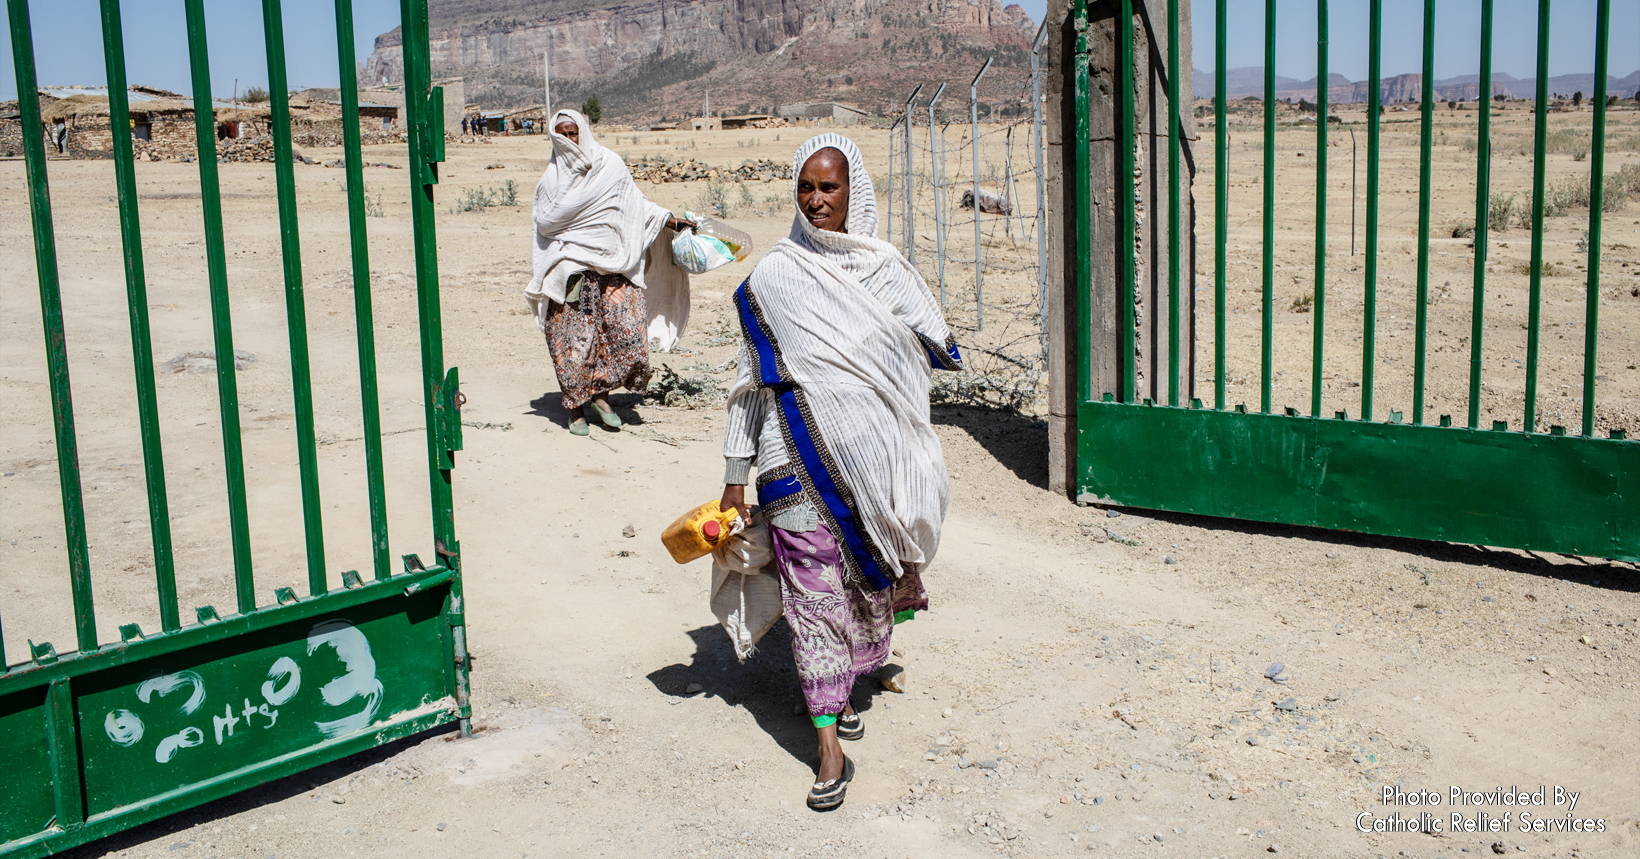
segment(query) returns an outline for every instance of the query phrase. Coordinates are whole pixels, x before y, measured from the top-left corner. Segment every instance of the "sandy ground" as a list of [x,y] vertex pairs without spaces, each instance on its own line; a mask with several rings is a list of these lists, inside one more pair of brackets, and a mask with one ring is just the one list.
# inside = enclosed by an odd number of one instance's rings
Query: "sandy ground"
[[[142,857],[457,856],[1249,856],[1273,851],[1303,856],[1633,856],[1640,839],[1640,754],[1636,657],[1640,581],[1632,565],[1169,515],[1081,509],[1046,491],[1046,431],[1036,419],[962,406],[935,410],[954,485],[945,543],[928,577],[935,609],[897,630],[895,663],[905,669],[906,694],[888,694],[866,679],[856,691],[868,737],[846,748],[860,769],[843,809],[821,816],[802,807],[816,757],[781,627],[741,666],[706,606],[707,564],[673,565],[657,535],[679,512],[720,493],[722,410],[671,408],[618,393],[626,430],[570,437],[545,347],[519,295],[527,279],[527,207],[448,212],[464,186],[532,185],[547,157],[540,137],[451,147],[438,198],[447,363],[461,367],[469,426],[456,474],[478,733],[466,741],[448,733],[392,745],[113,837],[78,852]],[[156,628],[111,164],[51,162],[100,635],[110,641],[122,622]],[[6,652],[15,661],[29,639],[70,647],[73,635],[21,162],[0,162],[0,382],[7,393],[0,486],[0,582]],[[259,594],[304,582],[289,367],[270,164],[222,168],[237,346],[259,357],[239,375]],[[331,579],[369,562],[342,170],[305,165],[297,169]],[[370,219],[393,552],[430,554],[405,170],[375,167],[366,176],[386,215]],[[214,375],[163,375],[159,390],[183,606],[232,606]],[[189,164],[138,164],[156,360],[211,347],[196,169]],[[693,324],[680,352],[654,359],[686,375],[726,378],[736,345],[723,331],[727,297],[752,260],[695,279]],[[1600,833],[1524,833],[1517,808],[1450,804],[1450,789],[1578,791],[1575,817],[1603,820]],[[1437,816],[1515,813],[1507,833],[1358,833],[1358,819]],[[729,165],[745,157],[787,158],[803,131],[716,134],[683,155]],[[731,217],[765,248],[788,229],[788,216],[746,209]],[[1442,794],[1435,808],[1384,805],[1385,785]],[[660,204],[681,208],[701,196],[699,184],[646,187]],[[997,303],[1032,303],[1028,272]],[[403,165],[402,148],[375,147],[368,160]],[[887,153],[883,133],[862,132],[869,157]],[[1302,215],[1303,183],[1291,181],[1292,211]],[[1567,805],[1529,811],[1563,821]],[[1281,317],[1298,339],[1306,317]]]

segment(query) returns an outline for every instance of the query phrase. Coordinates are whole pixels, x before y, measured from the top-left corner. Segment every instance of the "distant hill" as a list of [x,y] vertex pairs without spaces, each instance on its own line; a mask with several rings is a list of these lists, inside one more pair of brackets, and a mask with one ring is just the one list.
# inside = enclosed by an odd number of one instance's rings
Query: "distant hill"
[[[1380,98],[1384,104],[1415,102],[1421,98],[1422,74],[1412,73],[1383,78],[1380,82]],[[1262,97],[1264,93],[1263,67],[1243,67],[1226,72],[1226,85],[1228,98]],[[1339,74],[1330,74],[1328,86],[1329,103],[1366,103],[1370,90],[1370,81],[1350,81]],[[1463,75],[1434,81],[1434,89],[1438,99],[1472,100],[1479,95],[1479,75]],[[1567,96],[1579,91],[1591,98],[1594,91],[1594,77],[1591,73],[1559,75],[1550,78],[1547,85],[1550,93]],[[1492,93],[1517,98],[1534,98],[1536,90],[1536,78],[1518,79],[1504,73],[1493,73]],[[1314,101],[1317,97],[1317,79],[1302,81],[1276,76],[1276,98]],[[1640,69],[1621,78],[1608,75],[1608,94],[1630,99],[1640,87]],[[1197,99],[1211,99],[1215,92],[1214,74],[1197,70],[1194,74],[1194,92]]]
[[[1029,65],[1029,44],[1037,26],[1018,4],[1005,7],[997,0],[927,0],[914,4],[882,0],[448,0],[430,0],[431,42],[436,76],[464,76],[468,100],[489,107],[515,107],[542,102],[542,57],[550,45],[555,104],[578,104],[586,95],[597,94],[606,117],[625,123],[699,114],[709,95],[714,112],[763,112],[785,102],[837,101],[883,115],[898,106],[918,83],[967,83],[989,56],[997,62],[982,86],[982,98],[1018,100]],[[398,30],[379,35],[361,78],[371,84],[402,81],[402,43]]]

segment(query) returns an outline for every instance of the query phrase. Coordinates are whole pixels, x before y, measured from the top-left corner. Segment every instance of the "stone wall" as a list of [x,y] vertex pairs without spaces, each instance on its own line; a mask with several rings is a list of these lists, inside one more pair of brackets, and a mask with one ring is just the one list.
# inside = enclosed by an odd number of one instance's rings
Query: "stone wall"
[[0,120],[0,157],[21,157],[23,141],[20,120],[8,118]]

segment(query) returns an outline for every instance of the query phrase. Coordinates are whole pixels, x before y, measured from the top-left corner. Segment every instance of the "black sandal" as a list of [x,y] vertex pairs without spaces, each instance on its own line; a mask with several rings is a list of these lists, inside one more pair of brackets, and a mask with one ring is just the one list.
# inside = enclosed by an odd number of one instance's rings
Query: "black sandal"
[[842,740],[858,741],[865,736],[865,730],[862,719],[858,713],[845,715],[838,714],[836,724],[836,735]]
[[847,786],[854,776],[855,770],[852,761],[845,756],[844,768],[840,778],[825,782],[817,782],[812,786],[807,798],[807,806],[818,811],[830,810],[840,806],[845,799]]

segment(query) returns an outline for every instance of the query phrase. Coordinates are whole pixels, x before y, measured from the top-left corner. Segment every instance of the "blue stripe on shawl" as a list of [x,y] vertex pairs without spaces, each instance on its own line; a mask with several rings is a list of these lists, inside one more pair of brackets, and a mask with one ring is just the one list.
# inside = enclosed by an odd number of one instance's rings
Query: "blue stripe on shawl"
[[[853,510],[843,501],[838,487],[821,458],[816,440],[819,433],[806,422],[799,406],[794,382],[781,377],[776,360],[776,347],[752,310],[748,281],[736,290],[735,300],[745,334],[758,362],[762,384],[779,392],[779,400],[788,430],[807,481],[838,525],[844,543],[860,568],[862,576],[878,591],[891,585],[894,581],[882,571],[869,550]],[[759,487],[760,500],[764,498],[764,489]]]
[[735,300],[743,328],[747,333],[748,341],[755,351],[760,378],[759,383],[765,386],[775,387],[783,383],[779,376],[778,367],[772,342],[765,335],[751,307],[748,277],[735,292]]
[[766,506],[783,499],[803,492],[802,482],[794,475],[790,475],[759,486],[757,492],[759,503]]

